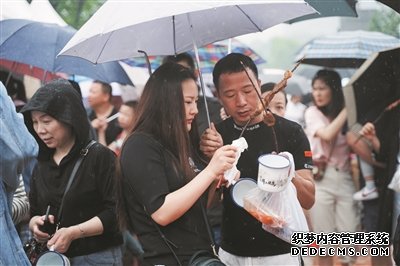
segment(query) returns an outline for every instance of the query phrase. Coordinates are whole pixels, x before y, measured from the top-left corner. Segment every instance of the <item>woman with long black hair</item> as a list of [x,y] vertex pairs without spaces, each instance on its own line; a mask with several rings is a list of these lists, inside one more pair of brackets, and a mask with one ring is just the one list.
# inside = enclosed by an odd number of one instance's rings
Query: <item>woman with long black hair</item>
[[144,263],[155,265],[176,265],[180,263],[185,266],[195,251],[201,249],[210,250],[210,243],[202,213],[202,208],[206,206],[202,199],[210,185],[219,180],[225,171],[234,165],[236,148],[230,145],[221,147],[215,154],[206,167],[200,172],[197,167],[202,161],[198,154],[199,139],[195,121],[197,111],[198,90],[193,73],[185,67],[175,63],[165,63],[156,70],[150,77],[145,87],[138,106],[136,121],[131,134],[127,139],[122,149],[120,158],[122,190],[129,225],[136,233],[144,249]]
[[[323,69],[317,72],[312,81],[312,93],[314,105],[308,108],[305,113],[306,131],[308,137],[312,148],[313,158],[319,157],[324,158],[327,162],[327,167],[322,179],[315,181],[316,190],[315,203],[311,210],[312,225],[315,232],[355,232],[358,225],[358,217],[357,204],[353,201],[353,196],[355,189],[350,170],[350,148],[347,142],[345,133],[343,129],[347,118],[347,114],[344,104],[344,98],[341,83],[341,79],[338,73],[332,70]],[[327,257],[320,256],[318,265],[333,265],[332,257],[326,256]],[[342,265],[347,265],[353,261],[354,258],[348,257],[340,257]]]

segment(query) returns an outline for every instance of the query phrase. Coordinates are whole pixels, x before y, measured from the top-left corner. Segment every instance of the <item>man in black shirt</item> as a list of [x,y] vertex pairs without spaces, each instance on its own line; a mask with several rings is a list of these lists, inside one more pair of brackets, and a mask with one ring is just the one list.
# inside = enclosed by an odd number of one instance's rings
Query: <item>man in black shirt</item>
[[[255,88],[260,92],[260,83],[256,66],[250,58],[244,55],[234,53],[226,56],[217,63],[213,72],[213,79],[220,100],[230,117],[216,126],[206,130],[202,137],[201,148],[205,155],[211,156],[216,149],[224,144],[229,144],[239,137],[245,124],[252,118],[243,135],[248,143],[249,148],[242,153],[237,165],[241,173],[241,178],[246,177],[257,179],[258,173],[258,157],[264,154],[274,152],[278,153],[286,151],[293,155],[295,164],[295,176],[292,181],[296,188],[298,200],[303,208],[308,209],[314,204],[315,188],[311,173],[309,169],[312,164],[310,145],[300,125],[275,115],[275,125],[267,126],[263,121],[263,114],[254,115],[260,104]],[[220,254],[221,259],[228,265],[299,265],[299,259],[290,255],[290,244],[263,230],[261,223],[254,218],[242,208],[235,205],[232,199],[229,187],[223,189],[223,206],[222,239]]]
[[102,144],[106,146],[113,142],[121,132],[122,128],[119,127],[118,120],[114,119],[108,122],[107,123],[107,119],[119,112],[111,103],[112,95],[112,87],[108,84],[101,81],[95,80],[92,84],[90,88],[88,99],[89,104],[92,109],[89,115],[89,119],[91,122],[91,126],[96,130],[97,136],[97,140]]

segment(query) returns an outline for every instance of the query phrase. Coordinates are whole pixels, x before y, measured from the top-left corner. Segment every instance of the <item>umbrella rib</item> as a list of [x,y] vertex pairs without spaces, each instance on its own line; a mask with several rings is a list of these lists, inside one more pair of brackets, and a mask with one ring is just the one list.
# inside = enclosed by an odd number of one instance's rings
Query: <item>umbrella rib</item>
[[235,5],[248,19],[257,29],[259,32],[262,32],[262,29],[259,27],[258,26],[250,17],[245,11],[244,12],[242,8],[241,10],[241,7],[237,5]]
[[110,32],[108,37],[104,43],[102,48],[96,59],[96,61],[97,62],[93,63],[97,65],[98,64],[98,60],[103,53],[104,50],[106,45],[110,39],[114,32],[113,30],[112,32]]

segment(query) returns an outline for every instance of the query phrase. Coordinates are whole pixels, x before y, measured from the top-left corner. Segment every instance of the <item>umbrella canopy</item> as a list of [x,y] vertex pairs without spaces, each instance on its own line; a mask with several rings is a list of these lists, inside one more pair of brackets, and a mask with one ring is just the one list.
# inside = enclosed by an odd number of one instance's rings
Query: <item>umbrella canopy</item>
[[296,61],[300,60],[304,55],[305,57],[302,63],[327,67],[351,68],[357,68],[373,53],[400,45],[400,39],[378,32],[360,31],[345,31],[330,35],[320,37],[313,40],[306,44],[296,57]]
[[[201,63],[201,73],[212,73],[215,64],[222,58],[228,54],[229,47],[227,43],[219,42],[217,43],[209,44],[198,49],[199,58]],[[237,40],[233,39],[231,46],[231,52],[241,53],[246,55],[252,58],[256,65],[267,63],[265,59],[264,59],[253,50],[247,46]],[[147,64],[145,58],[136,58],[132,59],[127,59],[122,61],[129,65],[136,67],[147,67]],[[154,69],[158,68],[162,63],[164,56],[149,56],[149,60],[151,64],[151,68]],[[195,55],[193,51],[188,52],[194,59]]]
[[[115,82],[132,85],[132,82],[120,65],[116,62],[112,62],[95,65],[83,59],[68,57],[57,57],[57,55],[62,48],[74,34],[76,30],[70,27],[63,27],[56,24],[45,23],[28,20],[16,19],[10,19],[8,20],[0,21],[1,34],[0,35],[0,58],[17,63],[12,66],[11,71],[24,68],[17,65],[23,64],[40,68],[46,71],[54,73],[61,72],[73,75],[80,75],[103,81],[108,83]],[[30,71],[21,74],[29,75]]]
[[394,10],[398,13],[400,13],[400,1],[396,0],[376,0],[378,1],[393,9]]
[[46,71],[40,68],[25,64],[19,63],[12,61],[1,59],[0,60],[0,69],[5,70],[10,73],[9,74],[9,75],[14,74],[27,75],[42,80],[43,82],[47,82],[60,77],[57,73],[49,73]]
[[245,34],[260,31],[285,21],[304,15],[315,13],[314,9],[302,0],[236,1],[158,1],[154,2],[148,1],[144,2],[108,0],[74,36],[63,49],[60,54],[81,57],[96,63],[142,56],[139,50],[145,51],[149,55],[168,55],[182,53],[190,50],[195,46],[200,47],[207,44]]
[[[381,118],[384,118],[384,123],[380,125],[385,127],[380,129],[386,131],[395,124],[399,122],[399,110],[398,105],[396,109],[397,114],[388,110],[390,105],[400,99],[400,46],[397,48],[373,54],[355,73],[348,84],[343,89],[345,101],[349,131],[347,135],[348,142],[352,148],[354,152],[364,160],[371,164],[383,166],[381,163],[377,163],[371,155],[371,151],[363,141],[359,141],[358,133],[362,126],[367,122],[373,122],[376,126]],[[398,135],[398,127],[395,134]]]
[[293,23],[310,19],[325,17],[337,16],[350,17],[357,17],[356,7],[356,0],[331,0],[327,1],[319,0],[304,0],[308,3],[320,13],[308,15],[293,19],[288,21],[288,23]]
[[400,99],[400,45],[397,48],[375,53],[357,70],[347,85],[343,89],[348,116],[348,123],[350,128],[357,123],[362,124],[376,120],[382,113],[385,108],[391,103]]

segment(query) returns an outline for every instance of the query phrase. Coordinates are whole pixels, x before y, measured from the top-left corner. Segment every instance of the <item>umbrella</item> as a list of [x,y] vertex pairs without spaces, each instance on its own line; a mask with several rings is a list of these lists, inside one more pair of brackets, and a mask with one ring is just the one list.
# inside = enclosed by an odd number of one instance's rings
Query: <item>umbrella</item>
[[[218,61],[229,53],[227,44],[219,43],[215,43],[213,44],[209,44],[198,49],[198,53],[201,64],[201,71],[204,73],[212,73],[214,66]],[[236,53],[240,53],[244,54],[248,56],[253,60],[256,65],[258,65],[266,63],[266,60],[264,59],[253,50],[237,40],[233,39],[231,43],[231,52]],[[195,56],[193,52],[191,51],[192,56]]]
[[398,13],[400,13],[400,1],[398,0],[377,0],[380,2],[393,9],[394,10]]
[[288,21],[287,23],[293,23],[310,19],[325,17],[339,16],[348,17],[357,17],[356,7],[356,0],[304,0],[317,10],[320,14],[312,14],[293,19]]
[[363,124],[368,121],[372,122],[380,117],[385,108],[395,101],[400,99],[400,45],[396,48],[373,54],[355,73],[347,85],[343,89],[348,115],[348,124],[350,128],[357,123]]
[[19,63],[12,61],[1,59],[0,60],[0,68],[9,72],[9,78],[4,82],[6,86],[7,84],[9,79],[13,73],[23,75],[27,75],[42,80],[43,82],[47,82],[60,77],[56,74],[58,73],[50,73],[40,68],[25,64]]
[[[31,73],[29,65],[52,73],[61,72],[74,75],[80,75],[103,81],[108,83],[115,82],[123,84],[132,84],[132,82],[120,65],[116,62],[112,62],[95,65],[81,58],[63,57],[58,58],[57,55],[62,48],[73,35],[77,31],[70,27],[63,27],[56,24],[45,23],[19,19],[8,19],[0,22],[1,33],[0,38],[0,59],[3,59],[15,62],[8,69],[11,71],[23,71],[19,73],[28,75]],[[4,60],[2,66],[7,68]],[[44,79],[45,75],[38,78]]]
[[316,12],[302,0],[281,1],[277,0],[251,1],[158,1],[154,2],[148,1],[144,2],[109,0],[104,4],[74,36],[63,49],[60,54],[82,57],[94,63],[118,60],[141,56],[138,50],[146,51],[148,55],[168,55],[181,53],[191,50],[194,44],[198,47],[211,43],[244,34],[260,31],[290,19]]
[[[355,152],[366,161],[377,166],[378,164],[371,156],[369,149],[361,148],[366,145],[362,142],[358,142],[358,133],[362,126],[367,122],[372,122],[376,125],[386,114],[396,108],[393,104],[400,99],[400,45],[396,48],[373,54],[355,73],[349,82],[343,89],[347,113],[347,120],[349,129],[348,138],[349,143]],[[385,130],[393,124],[398,123],[399,119],[398,115],[391,115],[392,119],[394,117],[395,121],[386,121]],[[397,105],[397,112],[399,110]]]
[[[228,44],[221,42],[210,44],[198,48],[198,52],[201,65],[201,73],[212,73],[215,64],[222,58],[228,54]],[[231,52],[241,53],[246,55],[252,58],[256,65],[258,65],[266,63],[266,60],[264,59],[253,50],[247,46],[243,44],[237,40],[233,39],[232,44]],[[129,59],[121,60],[125,63],[131,66],[138,67],[147,67],[147,61],[143,58],[135,58],[133,59]],[[164,56],[149,56],[149,60],[151,64],[151,68],[154,69],[158,68],[162,63]],[[196,57],[193,51],[188,52],[191,56]]]
[[[146,51],[148,55],[167,55],[176,54],[188,51],[194,48],[197,64],[200,65],[197,47],[244,34],[260,31],[290,19],[308,14],[315,13],[314,9],[301,0],[277,1],[279,0],[251,1],[174,1],[141,2],[108,0],[74,36],[63,49],[60,54],[82,57],[92,62],[104,62],[112,60],[118,60],[140,56],[142,51]],[[206,101],[205,91],[202,76],[200,70],[200,82],[203,93],[204,101]],[[207,103],[205,107],[209,123],[210,125]]]
[[400,44],[400,40],[392,36],[378,32],[360,31],[345,31],[330,35],[320,37],[313,40],[306,44],[296,57],[296,61],[305,56],[303,63],[307,64],[330,67],[358,68],[372,53],[394,47]]

